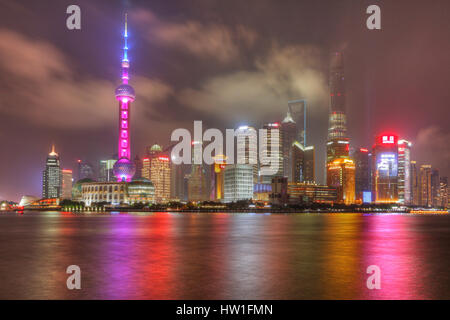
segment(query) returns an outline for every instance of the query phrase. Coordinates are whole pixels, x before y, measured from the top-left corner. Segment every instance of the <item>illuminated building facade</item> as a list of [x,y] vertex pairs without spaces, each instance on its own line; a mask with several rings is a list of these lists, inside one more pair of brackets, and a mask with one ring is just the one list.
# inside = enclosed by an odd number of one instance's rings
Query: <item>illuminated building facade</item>
[[72,170],[67,169],[63,169],[61,170],[62,180],[62,191],[61,198],[64,199],[72,199],[72,193],[73,175]]
[[433,198],[432,193],[432,185],[431,181],[432,169],[431,165],[421,165],[419,173],[419,205],[425,207],[431,207]]
[[411,184],[410,182],[411,198],[411,205],[418,206],[420,203],[420,174],[418,166],[416,161],[410,161],[410,176]]
[[212,177],[212,184],[213,188],[211,198],[211,200],[218,201],[222,201],[224,198],[224,169],[225,171],[227,157],[224,155],[218,155],[213,158],[214,159],[214,163],[212,167],[213,172]]
[[116,88],[115,93],[116,98],[119,102],[119,128],[118,151],[118,160],[114,165],[113,171],[118,182],[123,181],[130,182],[135,173],[135,167],[134,162],[131,161],[130,140],[130,118],[131,104],[135,99],[135,92],[133,87],[128,84],[129,78],[129,72],[128,47],[127,40],[128,36],[127,23],[127,16],[125,16],[125,22],[124,43],[125,41],[122,63],[122,84]]
[[127,184],[127,194],[128,198],[127,201],[129,204],[140,203],[151,204],[155,203],[155,188],[153,184],[150,180],[143,178],[134,178],[131,182]]
[[142,161],[138,155],[136,155],[134,160],[135,168],[135,172],[134,179],[137,179],[142,178],[143,161]]
[[126,205],[136,203],[143,203],[147,204],[155,202],[154,186],[149,180],[141,178],[140,179],[136,179],[128,183],[126,182],[85,182],[80,184],[81,194],[81,201],[83,201],[86,206],[91,206],[96,203],[106,203],[110,205]]
[[371,192],[371,154],[368,149],[364,148],[359,148],[353,153],[352,157],[355,163],[355,196],[358,203],[364,202],[364,192]]
[[206,179],[206,172],[204,167],[202,163],[202,153],[196,153],[195,149],[203,143],[199,141],[192,141],[192,149],[191,153],[192,157],[191,171],[189,176],[188,185],[188,200],[197,202],[210,200],[210,194],[207,183]]
[[329,80],[330,92],[330,108],[328,130],[327,155],[327,164],[339,158],[348,158],[349,154],[349,140],[347,136],[347,129],[345,88],[344,65],[344,60],[342,52],[335,52],[331,54],[330,63],[330,76]]
[[448,177],[440,177],[440,192],[441,198],[440,207],[447,208],[448,206],[448,202],[449,196],[448,198],[449,192],[448,181]]
[[327,186],[336,188],[337,192],[337,202],[342,203],[348,205],[355,203],[355,166],[354,161],[348,158],[338,158],[327,164]]
[[182,200],[186,200],[185,194],[184,191],[184,178],[185,172],[184,174],[185,165],[183,164],[175,164],[174,162],[175,158],[174,157],[176,156],[173,156],[170,163],[171,167],[171,198],[175,200],[181,201]]
[[43,172],[42,187],[42,196],[44,199],[55,198],[60,198],[62,189],[62,180],[61,175],[59,155],[55,151],[54,145],[51,151],[47,157],[45,169]]
[[163,153],[158,153],[160,154],[155,155],[150,158],[150,179],[154,186],[155,190],[155,202],[160,203],[168,202],[170,199],[170,187],[171,183],[170,179],[171,175],[170,170],[170,161],[169,156]]
[[117,160],[113,159],[108,159],[110,160],[100,160],[99,171],[99,182],[110,182],[115,180],[115,175],[114,177],[113,169],[114,165]]
[[393,134],[385,134],[377,137],[375,144],[373,147],[373,159],[374,163],[373,166],[373,188],[374,198],[376,203],[394,203],[398,202],[398,137]]
[[[260,157],[260,171],[259,175],[260,177],[259,182],[266,184],[270,184],[273,177],[282,177],[284,172],[283,165],[283,152],[282,148],[283,144],[283,133],[280,129],[280,123],[277,122],[273,123],[268,123],[263,126],[264,130],[262,136],[262,140],[263,145],[267,147],[264,157]],[[263,163],[265,160],[269,160],[272,164],[272,167],[276,166],[278,168],[277,172],[273,173],[269,170],[270,166],[271,165]],[[260,152],[261,155],[261,149]]]
[[432,203],[432,207],[440,207],[441,203],[440,183],[440,178],[439,171],[436,169],[432,169],[431,174],[431,183]]
[[336,188],[323,185],[319,185],[314,183],[302,183],[294,182],[292,183],[288,183],[287,191],[289,196],[289,204],[298,204],[321,203],[325,203],[332,204],[337,201],[337,190]]
[[305,147],[299,142],[295,141],[291,147],[291,164],[290,166],[292,170],[291,174],[292,182],[315,182],[315,151],[313,146]]
[[411,204],[411,146],[411,142],[404,140],[399,140],[398,143],[398,202],[407,205]]
[[226,166],[224,172],[224,203],[235,202],[241,200],[249,200],[253,198],[253,191],[254,187],[253,180],[253,169],[251,165],[245,164],[230,164]]
[[243,155],[243,161],[239,162],[239,157],[238,160],[238,164],[248,164],[252,165],[253,171],[253,179],[254,183],[258,183],[258,167],[257,132],[254,127],[248,126],[241,126],[235,131],[235,135],[237,138],[237,155]]

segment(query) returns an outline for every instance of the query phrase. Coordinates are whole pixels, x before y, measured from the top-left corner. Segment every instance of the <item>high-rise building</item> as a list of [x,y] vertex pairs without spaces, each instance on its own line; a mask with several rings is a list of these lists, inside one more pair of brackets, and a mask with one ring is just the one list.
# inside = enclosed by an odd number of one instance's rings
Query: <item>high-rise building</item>
[[411,142],[402,139],[398,141],[398,199],[399,203],[408,205],[411,204],[411,158],[410,160],[411,152]]
[[171,167],[171,197],[172,199],[181,200],[185,200],[186,198],[185,194],[184,193],[184,182],[185,168],[185,164],[175,164],[174,162],[175,158],[172,158],[170,163]]
[[208,187],[207,182],[206,171],[202,163],[202,153],[200,152],[196,153],[195,151],[202,142],[198,141],[192,141],[192,149],[191,153],[192,157],[191,171],[189,176],[188,185],[188,200],[197,202],[200,201],[208,201],[210,198],[210,191]]
[[374,160],[373,168],[373,188],[374,198],[376,203],[393,203],[398,202],[398,137],[393,134],[384,134],[377,137],[375,145],[373,147],[373,162]]
[[420,174],[416,161],[410,161],[410,166],[411,184],[410,182],[411,188],[410,186],[411,194],[411,205],[418,206],[420,203]]
[[134,177],[135,179],[139,179],[142,178],[142,173],[143,163],[139,156],[137,155],[136,154],[134,161],[135,169],[135,173]]
[[296,125],[296,131],[295,135],[294,140],[299,142],[306,147],[306,113],[307,109],[306,100],[302,99],[296,100],[288,101],[288,114],[284,121],[291,119]]
[[223,201],[224,197],[224,171],[226,167],[226,163],[227,157],[224,155],[216,155],[214,158],[214,164],[212,167],[213,172],[211,176],[212,180],[212,191],[211,200],[218,201]]
[[335,52],[331,54],[330,65],[330,76],[329,80],[330,92],[330,107],[328,131],[327,154],[327,164],[339,158],[348,158],[349,154],[349,140],[347,136],[347,131],[345,87],[344,66],[344,60],[342,52]]
[[[282,177],[284,173],[283,164],[283,152],[282,148],[283,144],[283,133],[280,129],[280,123],[277,122],[273,123],[268,123],[263,126],[262,143],[267,148],[266,152],[262,153],[266,155],[260,158],[260,170],[259,174],[260,178],[260,182],[264,184],[271,184],[272,178],[275,177]],[[264,161],[271,162],[270,163],[264,163]],[[276,169],[274,173],[273,171],[274,167]],[[260,152],[261,155],[261,149]]]
[[235,134],[237,138],[237,151],[238,157],[240,154],[242,159],[238,159],[238,164],[248,164],[252,165],[253,171],[253,179],[254,183],[258,183],[258,173],[257,136],[257,132],[254,127],[248,126],[241,126],[237,129]]
[[171,195],[170,188],[171,184],[170,161],[169,156],[163,153],[155,155],[150,158],[150,179],[154,186],[155,192],[155,202],[160,203],[169,202]]
[[440,190],[441,200],[440,207],[447,208],[448,206],[449,193],[448,178],[446,177],[440,177]]
[[313,146],[305,147],[298,141],[294,141],[291,147],[291,166],[292,170],[291,174],[292,180],[291,182],[307,182],[311,183],[315,181],[315,150]]
[[327,184],[328,186],[336,188],[337,192],[337,202],[347,204],[347,205],[355,203],[355,166],[354,161],[348,158],[338,158],[327,164]]
[[162,151],[162,146],[155,144],[147,149],[147,155],[142,161],[142,166],[141,173],[142,177],[152,182],[154,186],[155,192],[155,200],[157,203],[170,201],[171,197],[171,167],[169,155],[165,152]]
[[73,179],[72,170],[67,169],[63,169],[61,170],[62,178],[62,191],[61,198],[64,199],[72,199],[72,189]]
[[110,160],[100,160],[99,171],[99,177],[98,181],[101,182],[110,182],[115,181],[115,177],[113,172],[113,168],[115,163],[117,160],[113,159],[108,159]]
[[420,169],[419,178],[419,205],[425,207],[431,207],[432,205],[433,200],[432,191],[432,184],[431,179],[432,173],[432,169],[431,165],[421,165]]
[[151,169],[150,164],[150,157],[145,157],[143,160],[142,174],[141,175],[142,177],[147,179],[150,180]]
[[116,88],[115,93],[116,98],[119,102],[119,128],[118,151],[118,160],[114,165],[113,171],[118,182],[123,181],[130,182],[135,173],[136,168],[134,164],[131,160],[130,135],[130,120],[131,104],[135,99],[135,92],[133,87],[128,84],[129,78],[129,65],[127,39],[128,38],[127,23],[127,16],[125,16],[125,24],[123,56],[122,63],[122,83]]
[[288,178],[289,182],[293,181],[292,172],[292,147],[293,143],[297,140],[298,133],[297,132],[297,126],[291,115],[289,107],[288,106],[288,111],[286,116],[284,120],[282,121],[281,125],[281,129],[283,137],[283,143],[282,147],[283,157],[283,175]]
[[251,165],[245,164],[229,164],[231,165],[226,165],[224,173],[224,203],[235,202],[241,200],[251,200],[253,197],[253,169]]
[[46,164],[45,168],[43,172],[42,191],[42,197],[47,199],[50,198],[61,198],[62,180],[61,175],[59,155],[55,152],[55,148],[52,145],[52,149],[47,157]]
[[79,174],[80,180],[83,179],[90,179],[94,180],[95,178],[94,168],[93,168],[92,164],[88,162],[84,162],[80,160],[79,159],[78,166],[79,170]]
[[364,192],[371,192],[371,154],[368,149],[364,148],[360,148],[355,150],[352,157],[355,162],[355,194],[357,202],[364,202]]
[[436,208],[436,207],[440,207],[441,203],[440,184],[440,178],[439,171],[436,169],[432,169],[431,174],[431,184],[432,202],[432,206]]

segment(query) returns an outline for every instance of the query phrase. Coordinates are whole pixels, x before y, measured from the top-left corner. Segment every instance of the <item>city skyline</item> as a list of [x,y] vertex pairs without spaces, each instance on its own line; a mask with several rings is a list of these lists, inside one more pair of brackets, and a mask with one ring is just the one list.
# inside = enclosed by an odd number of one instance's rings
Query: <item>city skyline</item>
[[[324,166],[328,103],[325,99],[329,89],[327,83],[328,63],[322,59],[314,60],[305,48],[291,48],[294,42],[301,47],[308,37],[297,42],[289,40],[275,49],[267,50],[267,58],[260,57],[253,52],[250,59],[241,65],[234,65],[234,60],[226,56],[220,57],[207,56],[213,48],[204,48],[204,52],[197,52],[185,43],[178,43],[175,38],[171,44],[164,36],[169,38],[177,36],[190,21],[206,24],[213,23],[206,18],[196,15],[170,22],[170,14],[157,13],[158,9],[164,11],[160,8],[148,8],[141,6],[132,7],[129,11],[134,20],[133,43],[136,59],[133,63],[136,76],[136,86],[138,94],[142,96],[143,102],[136,101],[131,122],[136,124],[132,134],[135,153],[131,154],[132,159],[137,154],[142,157],[144,153],[144,146],[157,142],[164,145],[168,145],[171,130],[181,127],[189,128],[193,120],[204,120],[210,127],[227,128],[235,128],[245,124],[260,127],[263,122],[274,121],[281,121],[284,117],[288,101],[302,98],[308,101],[309,122],[307,126],[308,144],[316,146],[316,173],[318,182],[324,182],[322,169]],[[42,34],[36,42],[29,37],[34,31],[12,27],[15,23],[6,18],[1,32],[10,40],[11,50],[26,49],[35,50],[46,44],[43,48],[49,50],[50,55],[40,63],[32,64],[46,81],[53,83],[55,76],[63,76],[63,85],[73,85],[73,90],[79,90],[79,84],[73,83],[71,78],[81,74],[77,69],[92,68],[88,74],[83,76],[88,83],[80,88],[84,90],[82,99],[68,103],[57,97],[49,97],[50,106],[36,103],[44,111],[50,111],[58,101],[76,120],[88,112],[89,120],[74,124],[72,119],[68,119],[58,111],[54,114],[47,114],[47,123],[43,129],[41,118],[31,119],[28,114],[33,112],[6,111],[3,107],[11,103],[6,99],[1,109],[3,129],[0,133],[0,139],[7,147],[14,141],[25,140],[25,147],[13,155],[20,158],[11,162],[9,154],[1,161],[9,161],[24,169],[19,173],[18,166],[12,173],[1,170],[0,197],[5,199],[18,201],[23,194],[38,194],[41,187],[40,175],[49,144],[54,142],[61,157],[62,167],[72,169],[76,168],[76,159],[83,158],[95,163],[103,159],[110,159],[114,151],[114,136],[117,129],[113,127],[117,122],[109,116],[114,115],[114,103],[108,98],[91,101],[94,105],[101,104],[102,111],[91,111],[87,108],[91,99],[90,86],[101,90],[108,89],[108,96],[113,88],[118,71],[104,64],[117,60],[115,55],[108,56],[103,64],[98,58],[108,50],[98,50],[101,54],[91,52],[84,58],[85,64],[73,57],[89,53],[73,50],[73,42],[89,43],[93,41],[89,32],[108,32],[109,44],[103,47],[116,47],[119,28],[124,26],[116,21],[123,16],[119,11],[124,9],[117,7],[112,15],[115,19],[106,18],[106,14],[99,14],[99,18],[109,22],[102,26],[88,19],[97,6],[103,6],[101,1],[95,5],[81,4],[83,12],[87,13],[85,19],[87,26],[77,34],[72,34],[61,27],[63,33],[67,40],[61,44],[61,37]],[[436,61],[426,61],[422,58],[416,61],[429,65],[430,70],[422,70],[423,66],[418,66],[414,78],[407,77],[409,70],[400,70],[392,80],[392,74],[367,79],[367,73],[377,73],[375,65],[386,71],[386,64],[369,60],[371,53],[367,51],[363,61],[358,60],[360,48],[352,44],[347,45],[344,50],[350,61],[345,67],[348,96],[347,110],[350,144],[353,148],[366,147],[371,148],[375,136],[388,129],[393,130],[402,138],[413,142],[411,160],[417,160],[419,165],[430,164],[441,171],[443,176],[448,176],[448,149],[436,155],[425,151],[434,149],[434,143],[443,148],[449,148],[443,143],[450,133],[445,125],[447,120],[434,112],[441,110],[443,113],[448,104],[444,88],[439,95],[434,90],[439,88],[440,82],[435,80],[434,85],[438,88],[428,88],[424,85],[418,97],[416,92],[411,93],[419,99],[413,103],[402,93],[393,94],[390,90],[379,90],[385,80],[396,87],[404,83],[394,81],[397,77],[411,81],[418,81],[418,75],[432,71],[437,72],[443,77],[441,82],[445,83],[448,76],[443,70],[436,70],[434,64],[440,61],[444,67],[446,58],[437,55]],[[182,80],[169,79],[170,70],[178,67],[169,68],[168,75],[162,75],[158,67],[152,68],[146,62],[146,55],[151,48],[150,57],[158,62],[162,61],[161,51],[168,50],[187,59],[193,59],[194,65],[198,67],[202,64],[201,58],[206,54],[205,60],[219,59],[219,68],[209,67],[215,63],[204,63],[199,73],[205,73],[201,79],[193,79],[192,84]],[[287,68],[283,70],[296,79],[311,70],[310,77],[303,78],[305,87],[320,83],[320,89],[316,90],[301,87],[292,89],[292,83],[276,84],[273,88],[292,92],[279,95],[275,99],[269,94],[266,98],[277,106],[272,109],[253,95],[261,85],[258,81],[273,80],[276,62]],[[238,53],[229,53],[240,56],[243,37],[256,37],[254,46],[262,45],[255,27],[259,24],[255,21],[243,29],[231,24],[225,23],[218,28],[218,36],[224,32],[233,36],[231,41]],[[242,80],[244,84],[250,83],[248,94],[240,92],[236,101],[225,101],[214,92],[218,86],[226,91],[234,88],[228,82],[229,78]],[[12,76],[11,93],[19,102],[28,97],[22,92],[18,91],[14,85],[15,80],[25,78],[33,82],[32,76],[19,68],[9,68],[2,64],[1,68],[6,70],[1,77]],[[319,56],[326,57],[330,48],[341,46],[325,40],[333,32],[325,27],[314,29],[322,35],[321,45],[315,45],[310,49]],[[222,110],[226,104],[231,111],[242,104],[242,100],[261,108],[251,110],[255,118],[250,118],[246,113],[228,112],[234,116],[239,115],[241,119],[227,119]],[[143,31],[145,25],[154,25],[158,32],[156,42],[149,41]],[[425,97],[432,103],[434,99],[442,98],[441,103],[429,108],[419,108],[417,103]],[[211,104],[211,112],[200,110],[190,104],[210,100],[219,104]],[[171,102],[179,92],[184,99],[185,103]],[[190,88],[195,84],[202,86],[203,93]],[[71,107],[76,103],[85,103],[78,111]],[[182,109],[189,119],[182,119],[177,114]],[[17,54],[17,59],[23,59],[30,64],[26,55]],[[434,55],[438,49],[436,45],[428,48]],[[21,6],[12,6],[11,10],[21,11]],[[165,90],[169,90],[166,97],[159,97]],[[155,121],[150,121],[147,117],[149,111]],[[378,37],[367,34],[376,43]],[[255,61],[259,63],[256,67],[262,70],[254,71]],[[174,42],[183,48],[173,48]],[[311,11],[317,14],[317,9],[312,6]],[[69,64],[68,61],[75,61],[75,67]],[[106,115],[102,109],[108,110],[111,115]],[[364,31],[360,30],[360,34],[354,35],[357,39]],[[345,8],[348,4],[344,4],[337,10]],[[214,93],[213,98],[208,97],[208,93]],[[362,67],[365,72],[358,70],[357,66]],[[404,53],[405,47],[396,54]],[[380,102],[390,99],[392,103]],[[17,109],[24,111],[20,104]],[[236,3],[229,6],[240,7]],[[355,83],[363,81],[363,86]],[[18,128],[10,128],[13,123]],[[378,113],[385,114],[381,119]],[[86,49],[91,50],[93,43]],[[411,106],[407,110],[403,105]],[[2,84],[7,79],[1,78]],[[386,22],[389,26],[389,15]],[[157,102],[151,99],[162,99]],[[228,16],[224,13],[224,21]],[[39,128],[42,132],[36,133]],[[93,135],[95,139],[88,138]]]

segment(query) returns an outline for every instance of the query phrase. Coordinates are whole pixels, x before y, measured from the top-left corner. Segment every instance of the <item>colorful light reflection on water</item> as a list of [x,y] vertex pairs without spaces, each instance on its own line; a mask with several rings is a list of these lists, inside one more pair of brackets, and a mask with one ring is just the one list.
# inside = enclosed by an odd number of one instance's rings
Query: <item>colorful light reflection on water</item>
[[[34,213],[26,212],[22,215],[0,214],[0,298],[15,299],[254,299],[417,299],[450,298],[450,257],[448,246],[450,235],[450,216],[440,216],[329,214],[228,214],[162,213],[76,214]],[[66,267],[72,264],[79,265],[82,271],[82,290],[70,292],[66,287]],[[377,264],[381,269],[381,290],[369,290],[366,286],[366,267]]]

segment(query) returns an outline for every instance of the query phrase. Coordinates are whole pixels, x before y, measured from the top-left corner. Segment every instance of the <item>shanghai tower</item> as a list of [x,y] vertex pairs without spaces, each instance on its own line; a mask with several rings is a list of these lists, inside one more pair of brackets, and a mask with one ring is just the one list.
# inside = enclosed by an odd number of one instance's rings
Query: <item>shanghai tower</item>
[[347,158],[349,155],[349,140],[347,136],[346,111],[345,83],[344,70],[344,60],[342,52],[335,52],[331,54],[330,61],[330,76],[329,80],[330,92],[330,107],[328,132],[327,147],[327,163],[339,158]]
[[355,200],[355,166],[354,161],[349,158],[349,140],[347,134],[345,80],[344,73],[344,61],[342,52],[335,52],[331,54],[330,65],[330,77],[329,81],[330,91],[330,106],[327,147],[327,185],[337,188],[337,202],[348,205],[353,204]]
[[131,162],[130,139],[130,112],[131,104],[135,99],[135,92],[132,86],[128,85],[129,77],[129,67],[127,39],[128,38],[127,21],[127,15],[125,15],[124,47],[123,57],[121,67],[122,65],[122,83],[116,88],[115,93],[116,98],[119,102],[119,126],[118,149],[118,160],[115,164],[113,170],[115,176],[119,182],[124,181],[130,182],[135,173],[135,166],[132,160]]

